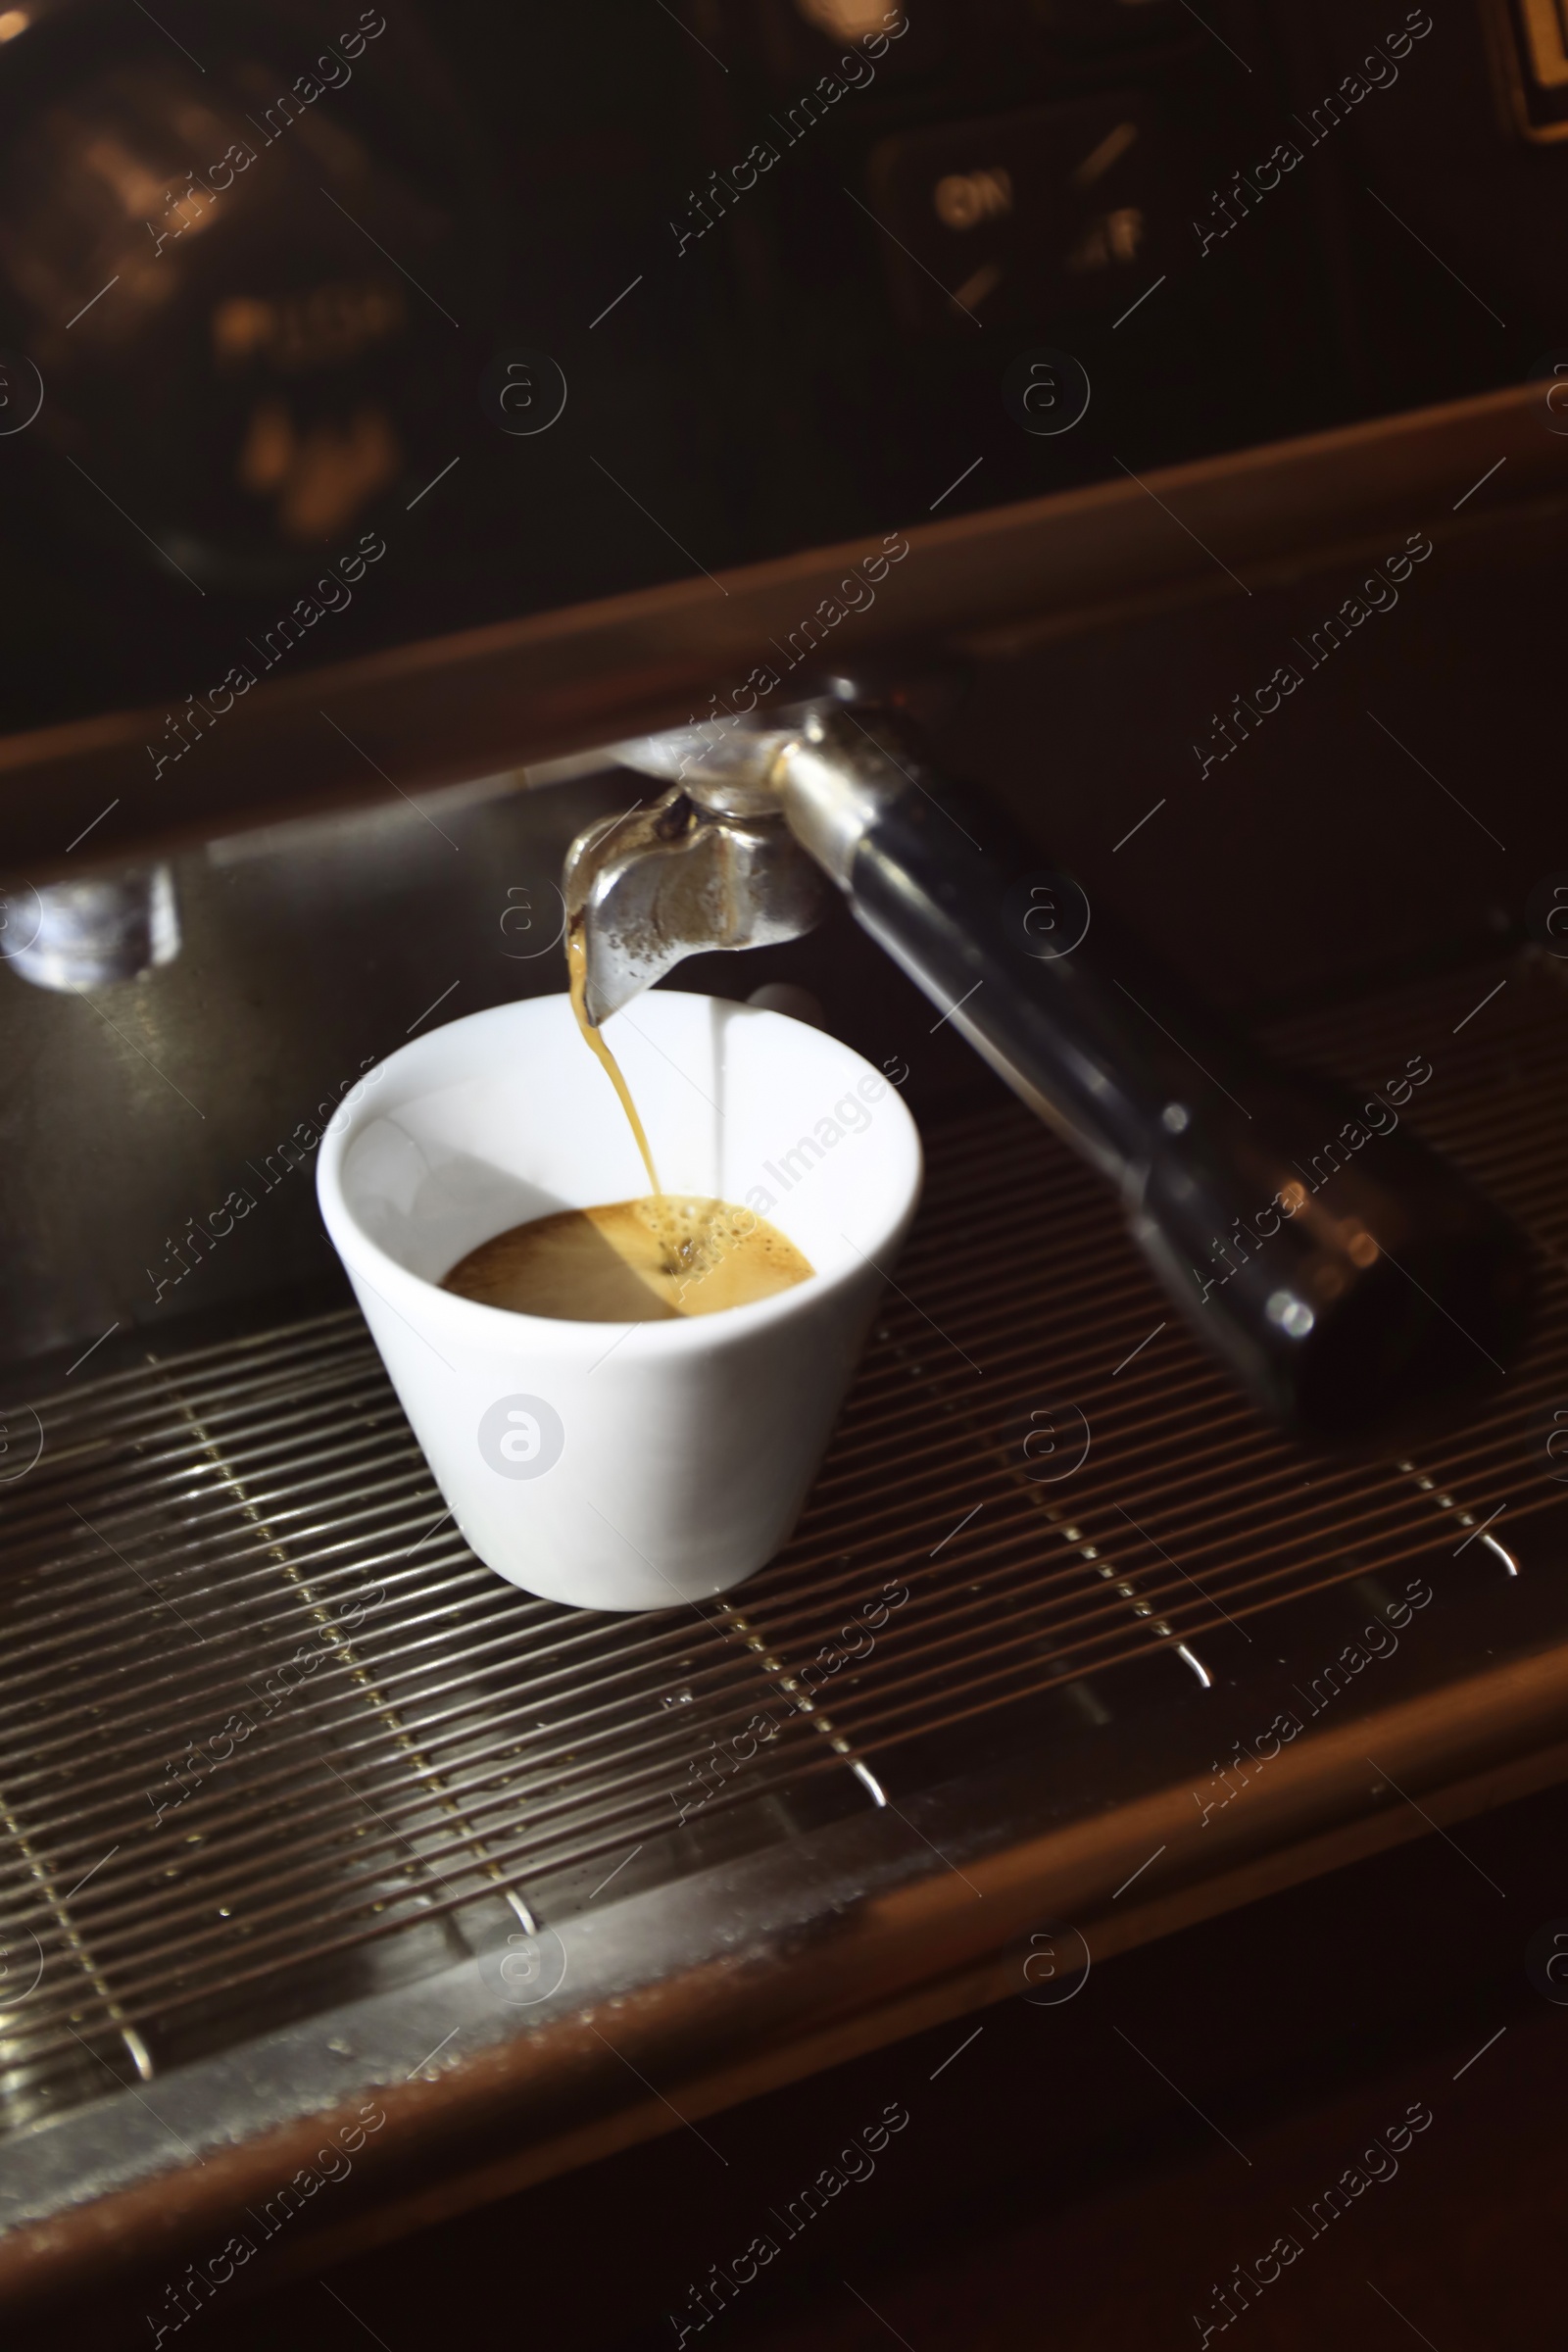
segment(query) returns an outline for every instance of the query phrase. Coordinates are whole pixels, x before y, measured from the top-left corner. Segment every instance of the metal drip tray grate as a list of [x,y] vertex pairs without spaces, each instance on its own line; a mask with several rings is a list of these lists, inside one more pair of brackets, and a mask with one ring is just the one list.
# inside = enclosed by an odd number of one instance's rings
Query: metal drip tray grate
[[439,1967],[523,1919],[565,1916],[613,1877],[678,1876],[724,1818],[752,1844],[791,1828],[783,1790],[867,1806],[898,1784],[901,1742],[1131,1659],[1176,1650],[1200,1676],[1205,1636],[1271,1603],[1465,1540],[1509,1545],[1560,1494],[1544,1443],[1568,1388],[1562,1165],[1568,1151],[1568,1005],[1553,968],[1521,964],[1480,1018],[1464,1021],[1490,976],[1430,982],[1292,1029],[1287,1048],[1370,1084],[1427,1054],[1419,1122],[1532,1230],[1543,1253],[1544,1308],[1531,1354],[1460,1422],[1399,1460],[1313,1456],[1271,1435],[1196,1353],[1129,1249],[1104,1192],[1026,1114],[1005,1107],[932,1136],[927,1203],[800,1533],[785,1554],[726,1601],[633,1619],[570,1612],[522,1595],[479,1565],[454,1532],[356,1313],[346,1311],[148,1361],[7,1412],[12,1462],[38,1445],[38,1460],[0,1491],[0,1895],[7,1924],[0,1987],[0,2116],[13,2125],[243,2034],[253,2023]]

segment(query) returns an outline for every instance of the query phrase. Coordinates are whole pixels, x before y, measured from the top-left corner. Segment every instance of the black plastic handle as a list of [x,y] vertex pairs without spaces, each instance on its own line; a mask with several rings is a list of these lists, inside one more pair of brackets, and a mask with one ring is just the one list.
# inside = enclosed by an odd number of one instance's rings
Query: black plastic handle
[[858,919],[1025,1101],[1118,1187],[1132,1234],[1190,1326],[1269,1414],[1304,1433],[1335,1437],[1396,1420],[1432,1392],[1501,1375],[1525,1334],[1531,1286],[1529,1250],[1509,1220],[1410,1130],[1432,1068],[1415,1055],[1397,1081],[1364,1098],[1272,1060],[1243,1041],[1031,846],[997,808],[933,777],[934,799],[912,784],[874,823],[854,857],[849,895]]

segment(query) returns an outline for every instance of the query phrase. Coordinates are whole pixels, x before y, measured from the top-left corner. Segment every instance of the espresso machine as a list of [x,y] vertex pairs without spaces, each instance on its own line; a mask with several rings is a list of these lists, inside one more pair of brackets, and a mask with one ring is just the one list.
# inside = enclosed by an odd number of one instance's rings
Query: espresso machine
[[[671,2132],[1015,2000],[1082,2017],[1120,1960],[1300,1887],[1558,1785],[1568,1698],[1563,1610],[1568,962],[1553,685],[1568,477],[1555,413],[1550,241],[1499,235],[1564,168],[1537,21],[1479,7],[1410,43],[1276,189],[1251,163],[1355,67],[1361,20],[1236,2],[1209,32],[1161,0],[911,16],[906,35],[833,5],[722,5],[627,40],[592,89],[586,33],[459,11],[463,29],[259,8],[214,35],[188,11],[92,48],[100,13],[61,1],[0,17],[0,93],[25,187],[1,237],[7,407],[0,444],[20,596],[0,765],[6,1335],[0,1380],[0,2292],[16,2341],[220,2329],[265,2289],[537,2192],[564,2196]],[[703,1608],[626,1618],[555,1608],[484,1570],[451,1525],[320,1230],[311,1179],[322,1132],[363,1073],[435,1022],[564,985],[572,925],[607,1027],[651,985],[787,1003],[842,1037],[900,1088],[923,1129],[929,1189],[803,1524],[777,1560]],[[687,2301],[717,2251],[676,2231],[605,2286],[596,2343]],[[1048,433],[1008,370],[1067,355],[1094,380],[1087,413]],[[1509,347],[1437,269],[1417,278],[1365,184],[1511,318]],[[571,2322],[584,2238],[530,2252],[539,2324]],[[1426,172],[1440,122],[1491,193],[1485,238]],[[529,41],[552,62],[522,143],[504,134]],[[660,138],[595,147],[658,89]],[[208,167],[246,139],[255,160],[222,186]]]

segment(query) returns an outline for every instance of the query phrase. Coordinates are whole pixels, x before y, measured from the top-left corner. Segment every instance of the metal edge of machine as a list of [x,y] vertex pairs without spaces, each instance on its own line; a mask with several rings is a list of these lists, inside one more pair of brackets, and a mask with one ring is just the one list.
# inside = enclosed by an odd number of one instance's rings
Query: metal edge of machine
[[[719,583],[687,580],[388,650],[254,690],[160,777],[156,813],[125,784],[168,715],[162,710],[112,712],[0,740],[0,824],[6,843],[8,888],[67,873],[68,845],[92,822],[91,865],[107,872],[222,836],[382,799],[390,775],[404,793],[469,783],[681,723],[772,660],[776,639],[802,633],[863,547],[857,542],[747,565]],[[1260,586],[1282,583],[1376,545],[1388,529],[1420,523],[1442,542],[1484,542],[1533,501],[1554,512],[1568,490],[1566,446],[1541,422],[1541,385],[1528,385],[1239,452],[887,534],[904,545],[854,630],[853,659],[868,662],[890,648],[977,647],[1009,653],[1044,635],[1096,627],[1111,616],[1235,595],[1238,564]],[[815,688],[853,649],[828,640],[817,654],[809,636],[782,701]],[[1490,477],[1487,500],[1468,503],[1481,477]]]
[[[673,2114],[698,2119],[1010,1994],[1024,1993],[1031,1931],[1079,1936],[1094,1962],[1568,1779],[1568,1658],[1551,1566],[1439,1609],[1418,1655],[1382,1666],[1379,1704],[1354,1705],[1282,1749],[1256,1790],[1210,1822],[1195,1810],[1195,1788],[1234,1721],[1255,1730],[1259,1676],[1174,1697],[1155,1716],[1087,1734],[1095,1767],[1066,1798],[1072,1744],[990,1770],[906,1799],[915,1816],[871,1811],[564,1922],[557,1932],[562,1977],[551,1996],[513,2008],[475,1958],[411,1985],[310,2018],[24,2132],[0,2151],[0,2302],[20,2320],[64,2296],[149,2279],[221,2240],[249,2204],[267,2204],[353,2104],[372,2096],[386,2119],[344,2190],[265,2268],[270,2280],[498,2198],[671,2130]],[[1124,1911],[1112,1906],[1157,1847],[1174,1856]],[[1271,1631],[1288,1643],[1292,1620],[1326,1603],[1320,1594],[1271,1613]]]

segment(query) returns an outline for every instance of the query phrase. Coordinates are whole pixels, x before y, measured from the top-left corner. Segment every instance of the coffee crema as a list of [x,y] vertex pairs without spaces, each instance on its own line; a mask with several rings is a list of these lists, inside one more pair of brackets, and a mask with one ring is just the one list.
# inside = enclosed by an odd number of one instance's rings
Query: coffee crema
[[471,1250],[445,1274],[441,1287],[480,1303],[554,1319],[626,1323],[675,1319],[711,1313],[773,1296],[810,1277],[814,1270],[802,1251],[762,1216],[721,1200],[662,1195],[555,1213],[513,1227]]

